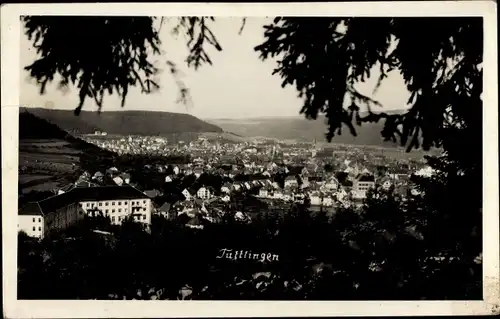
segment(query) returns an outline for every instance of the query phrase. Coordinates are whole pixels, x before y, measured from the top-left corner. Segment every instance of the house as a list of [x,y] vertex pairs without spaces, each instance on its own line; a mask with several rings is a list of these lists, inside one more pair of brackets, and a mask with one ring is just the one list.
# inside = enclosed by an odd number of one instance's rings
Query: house
[[193,198],[192,201],[193,207],[202,207],[203,205],[203,200],[199,198]]
[[77,181],[79,182],[75,183],[75,187],[99,187],[99,185],[91,182],[85,181]]
[[[313,191],[315,192],[311,192],[307,195],[309,196],[310,204],[314,206],[321,206],[330,207],[334,205],[334,201],[331,195],[322,193],[323,192]],[[300,196],[296,196],[296,198],[298,197]]]
[[283,197],[283,193],[280,191],[275,191],[273,194],[273,198],[278,199],[282,199]]
[[163,216],[164,218],[171,219],[175,217],[176,213],[171,209],[172,207],[172,205],[170,203],[166,202],[161,206],[159,207],[157,211],[159,215]]
[[78,179],[81,180],[86,180],[91,178],[91,176],[89,172],[88,171],[84,171],[79,177]]
[[173,169],[174,174],[177,175],[180,173],[180,168],[178,166],[174,166]]
[[57,190],[57,194],[59,195],[69,191],[75,187],[75,185],[73,184],[69,184]]
[[199,168],[196,168],[194,171],[194,176],[195,174],[196,178],[199,178],[203,173],[203,169]]
[[148,190],[144,191],[144,194],[148,196],[150,198],[155,198],[162,195],[161,192],[155,189],[151,190]]
[[346,199],[348,194],[347,193],[343,188],[339,189],[335,194],[335,196],[337,200],[342,202],[343,201]]
[[309,170],[308,171],[307,167],[303,167],[301,171],[300,170],[300,175],[302,178],[307,177],[310,175]]
[[124,182],[122,178],[119,176],[117,176],[113,178],[113,182],[114,181],[116,185],[121,186],[122,186]]
[[276,163],[272,162],[267,165],[267,170],[273,172],[271,171],[276,171],[274,170],[278,169],[278,165]]
[[93,175],[92,179],[98,180],[102,180],[104,176],[104,174],[99,171],[97,172]]
[[328,196],[325,196],[323,199],[323,206],[328,207],[332,207],[334,205],[334,201],[332,197]]
[[237,211],[234,216],[234,219],[241,222],[251,222],[251,217],[247,214],[243,213],[239,211]]
[[127,218],[132,218],[134,221],[139,222],[146,228],[150,225],[151,221],[152,202],[150,198],[138,189],[128,186],[114,186],[83,188],[75,188],[79,191],[75,195],[78,199],[81,208],[90,216],[97,213],[110,218],[112,224],[119,225]]
[[294,194],[293,196],[293,200],[298,203],[304,203],[305,198],[305,194],[301,193],[297,194]]
[[383,177],[378,183],[381,188],[386,191],[390,189],[393,184],[390,178],[388,177]]
[[214,194],[213,190],[209,187],[202,187],[196,192],[197,196],[201,199],[209,199],[213,197],[214,195]]
[[322,203],[322,196],[317,192],[310,192],[309,195],[310,205],[316,206],[320,206]]
[[184,189],[182,192],[183,196],[184,194],[185,199],[189,201],[190,200],[192,199],[192,196],[188,189]]
[[128,173],[123,173],[119,176],[123,179],[124,183],[129,184],[131,179],[131,175]]
[[158,165],[157,164],[156,168],[159,173],[164,173],[166,169],[165,168],[164,166]]
[[42,238],[52,231],[65,229],[80,220],[86,215],[90,216],[94,216],[98,214],[110,218],[112,224],[120,224],[126,217],[132,217],[134,220],[143,224],[145,228],[151,223],[151,199],[135,188],[128,186],[108,186],[106,187],[77,187],[69,191],[62,194],[50,197],[41,201],[28,203],[18,211],[18,228],[33,237]]
[[367,168],[363,168],[363,171],[362,169],[361,174],[366,175],[373,175],[372,172],[370,172]]
[[330,179],[326,181],[323,185],[324,188],[328,190],[335,190],[339,187],[339,183],[337,179],[335,177],[331,177]]
[[288,176],[285,178],[284,185],[286,187],[291,187],[296,186],[298,185],[297,178],[294,176]]
[[425,177],[431,177],[434,173],[435,175],[435,170],[431,167],[429,166],[425,166],[427,167],[422,168],[415,172],[414,173],[415,175]]
[[311,162],[306,165],[303,170],[305,173],[305,169],[309,175],[310,175],[315,172],[316,172],[319,167],[315,162]]
[[231,191],[231,184],[227,183],[225,183],[221,188],[221,192],[227,194],[229,194]]
[[268,188],[264,187],[259,190],[258,198],[259,197],[266,198],[268,196],[269,192]]
[[306,189],[310,187],[311,185],[311,183],[307,180],[304,179],[302,182],[301,189]]
[[417,188],[414,187],[410,188],[410,194],[413,196],[417,196],[421,194],[421,191]]
[[116,167],[112,167],[106,170],[106,174],[109,175],[113,176],[118,173],[118,169]]
[[203,229],[204,227],[204,223],[201,216],[198,214],[197,214],[189,220],[185,225],[190,228],[197,229]]
[[[407,185],[401,184],[399,184],[395,186],[394,193],[395,194],[399,196],[403,197],[403,201],[410,193],[412,196],[416,196],[420,195],[420,191],[415,187],[410,187]],[[411,189],[415,189],[414,190],[412,193]]]
[[366,198],[366,193],[367,195],[368,190],[375,187],[375,180],[373,175],[363,174],[359,174],[355,179],[353,182],[353,186],[352,190],[353,198],[357,199],[361,199]]
[[51,231],[62,230],[67,228],[84,218],[84,213],[80,208],[69,190],[68,192],[53,196],[38,202],[31,202],[22,207],[18,212],[18,231],[22,231],[31,237],[42,239]]

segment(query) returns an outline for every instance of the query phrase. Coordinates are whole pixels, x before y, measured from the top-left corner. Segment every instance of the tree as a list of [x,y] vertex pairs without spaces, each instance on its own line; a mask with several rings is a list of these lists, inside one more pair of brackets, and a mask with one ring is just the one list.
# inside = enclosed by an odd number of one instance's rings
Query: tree
[[[342,131],[342,125],[347,125],[351,134],[357,135],[353,123],[371,122],[386,119],[382,136],[387,140],[399,140],[409,150],[420,145],[425,149],[433,147],[448,147],[445,140],[449,127],[467,131],[474,141],[481,136],[481,110],[483,42],[482,18],[286,18],[278,17],[269,25],[265,26],[265,41],[255,48],[263,60],[277,58],[278,67],[273,71],[283,79],[282,87],[293,84],[304,101],[302,112],[309,118],[316,118],[320,113],[327,116],[329,128],[326,138],[330,140]],[[66,17],[28,16],[23,18],[28,36],[41,57],[25,68],[39,82],[43,94],[47,83],[52,81],[57,73],[62,77],[60,84],[64,86],[72,84],[79,88],[80,100],[76,113],[80,111],[86,97],[94,98],[101,109],[105,91],[120,95],[124,105],[129,87],[139,85],[146,94],[159,85],[151,79],[157,71],[148,58],[152,55],[160,54],[160,41],[158,35],[163,19],[148,17]],[[401,72],[411,96],[409,102],[413,107],[404,114],[375,113],[372,108],[381,104],[355,90],[355,84],[369,77],[374,66],[380,69],[379,85],[390,72]],[[211,61],[204,48],[205,43],[223,50],[208,25],[214,18],[182,17],[175,28],[175,32],[183,31],[187,34],[190,53],[186,60],[189,66],[198,67]],[[363,103],[370,111],[365,117],[359,111]],[[171,73],[175,75],[177,70],[173,62],[167,61]],[[350,105],[345,109],[344,99],[350,100]],[[181,94],[186,95],[187,89],[181,87]]]
[[[60,75],[59,87],[64,88],[71,84],[79,89],[80,102],[74,113],[78,115],[81,111],[86,98],[93,99],[101,110],[105,93],[122,96],[123,107],[130,87],[140,86],[142,93],[150,93],[160,86],[153,80],[159,69],[150,60],[151,56],[161,54],[159,32],[165,19],[152,17],[115,17],[23,16],[22,20],[26,28],[26,34],[40,56],[35,62],[25,68],[40,86],[40,94],[44,93],[47,84],[53,81],[56,75]],[[217,49],[222,50],[217,40],[208,27],[213,18],[197,17],[182,17],[173,32],[185,32],[190,39],[187,43],[190,53],[186,60],[189,66],[197,68],[204,63],[212,63],[203,46],[207,41]],[[176,76],[178,71],[174,61],[165,61],[171,75]],[[187,99],[187,90],[180,81],[176,81],[180,86],[181,99]]]

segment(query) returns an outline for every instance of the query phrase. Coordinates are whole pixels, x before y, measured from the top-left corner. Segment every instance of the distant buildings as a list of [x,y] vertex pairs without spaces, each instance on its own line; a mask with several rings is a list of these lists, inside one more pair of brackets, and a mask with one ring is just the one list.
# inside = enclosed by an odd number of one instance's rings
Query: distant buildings
[[362,199],[366,198],[366,197],[368,190],[375,187],[375,180],[374,176],[366,174],[359,174],[353,182],[353,191],[352,189],[353,198],[358,199]]
[[151,212],[152,206],[151,199],[146,195],[140,191],[130,186],[108,186],[104,187],[76,187],[64,193],[50,197],[41,201],[29,203],[21,208],[18,212],[18,230],[23,231],[31,237],[42,238],[52,231],[65,229],[70,226],[83,219],[85,215],[94,216],[98,215],[109,217],[112,224],[119,225],[128,217],[143,224],[146,229],[151,222]]
[[[194,219],[192,210],[203,203],[211,213],[217,208],[217,214],[221,214],[242,197],[257,197],[266,202],[275,205],[307,201],[314,207],[336,207],[362,203],[369,189],[377,187],[387,191],[406,193],[410,170],[422,175],[428,175],[432,172],[428,169],[419,170],[424,164],[410,164],[403,159],[393,159],[375,152],[369,152],[361,148],[337,146],[332,151],[300,143],[273,143],[263,144],[242,142],[234,143],[221,140],[211,141],[205,138],[187,143],[168,143],[165,138],[154,136],[139,136],[96,138],[86,139],[100,146],[120,153],[157,155],[176,154],[187,160],[174,161],[167,157],[164,161],[154,159],[150,162],[122,173],[114,166],[106,170],[86,172],[74,183],[58,189],[60,196],[27,205],[19,213],[19,228],[36,237],[42,237],[53,228],[64,228],[86,215],[100,215],[109,217],[113,224],[119,225],[128,217],[145,224],[149,224],[152,211],[169,218],[186,213]],[[147,175],[145,179],[132,180],[134,186],[146,192],[128,186],[118,186],[130,184],[132,172]],[[205,177],[217,176],[222,185],[207,183]],[[120,185],[106,188],[97,185]],[[192,226],[201,226],[193,219]],[[81,191],[92,187],[98,190]],[[157,208],[152,208],[152,198]],[[121,192],[114,193],[113,187]]]

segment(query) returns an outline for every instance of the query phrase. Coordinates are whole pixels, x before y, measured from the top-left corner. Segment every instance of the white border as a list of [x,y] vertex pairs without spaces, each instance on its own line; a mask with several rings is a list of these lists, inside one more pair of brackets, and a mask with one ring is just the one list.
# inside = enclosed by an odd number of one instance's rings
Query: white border
[[[498,313],[499,297],[499,278],[498,143],[497,49],[496,3],[492,1],[423,1],[419,2],[306,3],[283,3],[253,4],[231,3],[223,4],[189,3],[153,4],[149,3],[105,4],[9,4],[1,7],[1,109],[2,167],[3,269],[4,315],[9,318],[66,318],[113,317],[223,317],[228,316],[243,317],[276,316],[343,316],[356,315],[361,316],[390,315],[450,315]],[[17,229],[16,225],[17,195],[18,165],[18,116],[20,73],[19,59],[20,39],[20,15],[153,15],[175,16],[198,15],[225,16],[328,16],[483,16],[485,25],[484,34],[485,41],[484,68],[484,131],[483,135],[484,191],[484,235],[483,239],[484,295],[485,301],[463,302],[381,302],[375,301],[353,302],[324,302],[302,301],[285,302],[171,301],[148,301],[146,306],[139,305],[140,301],[17,301],[16,256]]]

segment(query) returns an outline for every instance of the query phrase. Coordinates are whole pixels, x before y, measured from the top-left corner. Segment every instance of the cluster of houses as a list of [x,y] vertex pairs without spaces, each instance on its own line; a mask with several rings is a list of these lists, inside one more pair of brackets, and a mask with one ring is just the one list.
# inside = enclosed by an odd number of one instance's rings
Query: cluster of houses
[[[371,172],[366,166],[347,159],[337,165],[335,170],[326,170],[323,162],[310,153],[304,165],[286,165],[283,160],[279,165],[276,161],[257,161],[260,151],[255,147],[247,147],[241,151],[243,159],[227,158],[220,154],[209,160],[201,156],[192,159],[191,163],[175,165],[145,165],[145,169],[161,176],[166,185],[191,175],[196,181],[203,173],[222,176],[225,181],[220,189],[216,189],[212,186],[198,184],[196,188],[187,186],[181,190],[179,199],[173,202],[159,200],[164,194],[162,189],[146,189],[134,183],[130,174],[113,167],[101,172],[85,172],[73,183],[57,189],[54,196],[39,202],[29,204],[19,210],[19,229],[34,237],[42,237],[53,228],[65,227],[82,216],[100,214],[109,217],[112,223],[119,225],[128,215],[147,226],[151,222],[151,214],[158,214],[169,218],[185,214],[192,219],[187,225],[194,228],[201,227],[200,217],[212,221],[225,212],[234,194],[251,194],[262,200],[288,203],[293,202],[302,202],[307,199],[312,206],[333,207],[341,205],[346,206],[363,201],[369,190],[378,187],[385,189],[392,189],[405,195],[409,190],[415,192],[408,183],[409,172],[387,172],[383,174]],[[274,157],[277,149],[274,145],[266,154]],[[429,169],[420,169],[417,174],[433,174]],[[240,219],[246,219],[244,212],[237,212]],[[239,175],[249,177],[242,181],[234,177]],[[276,175],[281,175],[285,179],[278,183]]]
[[84,140],[100,147],[101,148],[115,152],[119,154],[139,154],[159,152],[165,151],[168,141],[166,137],[150,136],[136,136],[118,137],[110,138],[112,137],[102,138],[100,136],[107,136],[105,132],[96,131],[93,135],[89,135],[81,136]]

